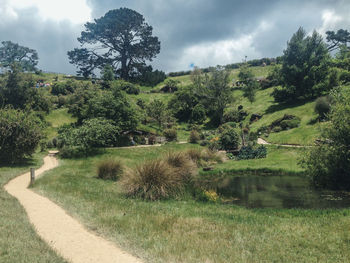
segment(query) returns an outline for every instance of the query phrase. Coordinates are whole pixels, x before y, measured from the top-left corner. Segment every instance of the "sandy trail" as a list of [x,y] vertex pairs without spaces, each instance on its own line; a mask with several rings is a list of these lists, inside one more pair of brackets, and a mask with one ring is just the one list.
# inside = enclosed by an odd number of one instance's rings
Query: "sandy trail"
[[[63,209],[52,202],[48,199],[37,194],[27,188],[30,181],[30,174],[26,173],[10,181],[4,188],[8,193],[17,198],[25,209],[31,222],[42,239],[46,241],[54,250],[68,261],[76,263],[89,263],[130,262],[141,262],[140,260],[128,254],[119,248],[114,244],[86,230],[81,224],[66,213]],[[48,156],[44,158],[44,164],[40,169],[36,170],[36,177],[46,171],[58,166],[58,160],[53,156]]]
[[265,140],[261,138],[258,138],[257,143],[261,145],[272,145],[284,147],[299,148],[305,148],[312,147],[312,146],[296,145],[280,144],[274,144],[270,143]]

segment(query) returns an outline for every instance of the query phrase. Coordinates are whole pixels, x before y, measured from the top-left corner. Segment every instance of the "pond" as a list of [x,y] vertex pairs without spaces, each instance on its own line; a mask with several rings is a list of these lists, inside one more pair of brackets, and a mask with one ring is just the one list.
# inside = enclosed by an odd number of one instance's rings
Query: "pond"
[[219,180],[211,186],[223,199],[225,203],[231,203],[251,208],[312,208],[316,209],[329,208],[341,208],[350,207],[350,192],[345,192],[327,191],[315,189],[311,184],[307,177],[299,176],[267,176],[247,175],[245,176],[225,177]]

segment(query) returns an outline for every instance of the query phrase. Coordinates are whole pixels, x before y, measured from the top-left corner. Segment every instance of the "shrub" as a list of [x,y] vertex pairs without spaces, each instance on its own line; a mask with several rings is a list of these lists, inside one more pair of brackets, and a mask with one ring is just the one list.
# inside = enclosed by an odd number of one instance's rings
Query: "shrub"
[[266,158],[267,152],[267,150],[265,146],[263,144],[255,149],[253,147],[249,146],[245,146],[241,148],[237,156],[237,159],[240,160],[255,159],[262,158]]
[[12,162],[21,161],[23,158],[31,156],[35,151],[40,142],[44,137],[42,131],[44,129],[44,125],[38,117],[32,114],[28,114],[20,110],[10,109],[0,109],[0,138],[1,142],[0,147],[0,162]]
[[330,98],[328,97],[321,97],[316,100],[315,109],[314,107],[315,112],[319,115],[319,119],[326,119],[327,114],[330,112],[331,107]]
[[295,128],[299,126],[301,121],[300,121],[299,117],[298,119],[286,120],[281,121],[280,125],[283,130],[285,130]]
[[152,201],[156,200],[165,199],[178,196],[182,192],[184,187],[182,178],[180,174],[174,171],[176,170],[170,166],[169,166],[167,162],[160,160],[153,160],[145,162],[141,165],[137,166],[134,170],[130,170],[126,172],[124,176],[122,177],[121,184],[126,195],[132,197],[138,197],[143,199]]
[[197,104],[193,109],[191,115],[191,122],[198,123],[198,124],[202,124],[206,119],[206,111],[203,105],[201,104]]
[[98,163],[97,168],[97,173],[99,178],[102,179],[108,180],[112,180],[116,181],[119,178],[123,171],[123,167],[120,161],[119,160],[111,159],[106,159],[108,160],[104,160]]
[[223,118],[224,122],[239,122],[240,118],[239,110],[234,109],[230,109],[224,113]]
[[238,148],[239,144],[239,136],[235,130],[231,128],[232,129],[227,129],[222,132],[219,139],[222,149],[227,150],[235,150]]
[[192,143],[198,143],[198,142],[200,139],[200,133],[199,135],[198,131],[194,130],[192,130],[189,137],[189,142]]
[[342,89],[338,89],[332,92],[332,97],[334,100],[331,111],[329,115],[330,124],[323,128],[321,136],[324,143],[318,146],[310,148],[308,155],[304,158],[303,163],[307,172],[311,177],[313,181],[317,186],[334,189],[350,190],[350,178],[349,174],[350,166],[350,113],[350,91],[347,87]]
[[163,132],[164,135],[167,141],[176,141],[177,139],[177,131],[174,129],[165,129]]

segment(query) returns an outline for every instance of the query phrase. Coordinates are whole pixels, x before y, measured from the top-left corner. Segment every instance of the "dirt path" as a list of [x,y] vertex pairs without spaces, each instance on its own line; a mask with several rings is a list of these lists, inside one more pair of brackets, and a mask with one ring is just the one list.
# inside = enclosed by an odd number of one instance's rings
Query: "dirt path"
[[[25,209],[31,222],[42,239],[44,240],[54,249],[68,261],[76,263],[90,263],[128,262],[141,262],[140,260],[126,253],[112,243],[86,230],[81,224],[66,213],[63,209],[52,202],[48,199],[37,194],[27,188],[31,176],[27,173],[13,179],[5,186],[5,190],[10,194],[18,199]],[[58,160],[53,156],[48,156],[44,158],[44,164],[40,169],[36,170],[36,177],[46,171],[58,166]]]
[[300,148],[304,148],[313,147],[311,146],[298,145],[278,144],[274,144],[270,143],[265,140],[261,138],[258,138],[257,143],[261,145],[272,145],[285,147]]

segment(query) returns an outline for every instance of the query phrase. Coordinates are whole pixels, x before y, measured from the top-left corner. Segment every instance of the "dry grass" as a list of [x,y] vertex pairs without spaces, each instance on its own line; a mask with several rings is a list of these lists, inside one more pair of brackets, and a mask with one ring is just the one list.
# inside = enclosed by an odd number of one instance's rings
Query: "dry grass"
[[201,159],[205,161],[205,162],[218,163],[223,163],[226,157],[224,152],[212,151],[208,149],[206,149],[201,152]]
[[133,197],[139,197],[148,200],[157,200],[170,198],[179,195],[183,190],[184,185],[182,178],[178,172],[166,162],[158,159],[159,160],[153,160],[147,161],[141,165],[137,166],[135,169],[127,170],[123,176],[121,182],[122,187],[127,195]]
[[185,185],[186,184],[191,183],[195,177],[198,173],[198,169],[196,163],[184,152],[168,152],[165,157],[165,160],[168,164],[170,166],[174,169],[174,172],[178,173],[178,174],[182,179]]
[[201,150],[197,149],[189,149],[185,152],[191,160],[197,164],[200,162],[201,158]]
[[123,167],[122,163],[118,160],[114,159],[107,159],[99,162],[97,166],[97,173],[99,178],[102,179],[108,180],[112,180],[116,181],[121,175],[123,172]]

